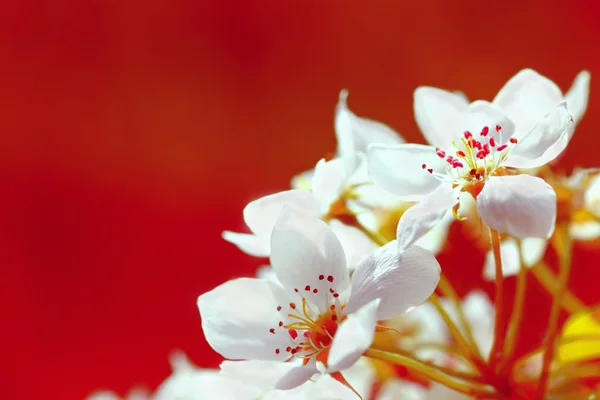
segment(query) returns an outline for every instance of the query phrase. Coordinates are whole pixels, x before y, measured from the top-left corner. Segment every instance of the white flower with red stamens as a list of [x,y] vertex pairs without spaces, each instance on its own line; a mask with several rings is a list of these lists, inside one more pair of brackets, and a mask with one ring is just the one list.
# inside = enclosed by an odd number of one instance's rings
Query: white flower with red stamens
[[463,119],[459,132],[448,132],[454,139],[438,134],[439,141],[433,146],[410,144],[392,146],[371,145],[369,149],[369,172],[375,183],[384,189],[403,198],[421,202],[403,214],[398,226],[397,237],[401,251],[432,228],[450,209],[457,212],[460,193],[470,194],[475,198],[479,215],[484,223],[496,231],[510,234],[515,237],[548,237],[553,233],[556,214],[556,195],[552,187],[539,178],[526,175],[514,175],[514,168],[534,167],[543,165],[555,158],[565,147],[556,143],[565,143],[574,126],[564,102],[559,105],[523,137],[515,137],[514,124],[496,107],[488,102],[476,101],[470,105]]
[[316,218],[297,213],[286,206],[274,228],[271,239],[271,263],[280,284],[261,279],[243,278],[229,281],[200,296],[198,302],[204,334],[209,344],[225,358],[242,360],[301,361],[300,366],[290,369],[275,385],[275,389],[288,389],[298,386],[320,370],[316,366],[323,364],[327,372],[343,381],[338,372],[353,365],[371,344],[379,320],[392,318],[425,301],[437,286],[441,269],[432,253],[415,245],[403,253],[398,253],[396,243],[392,242],[374,252],[356,268],[351,281],[345,255],[340,242],[327,224]]

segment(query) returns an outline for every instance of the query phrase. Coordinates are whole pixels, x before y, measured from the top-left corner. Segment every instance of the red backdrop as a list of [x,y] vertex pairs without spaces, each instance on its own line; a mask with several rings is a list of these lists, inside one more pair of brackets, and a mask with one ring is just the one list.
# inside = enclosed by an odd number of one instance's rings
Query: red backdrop
[[[259,263],[219,238],[223,229],[243,229],[241,210],[248,200],[287,187],[290,176],[313,165],[324,153],[334,148],[333,111],[340,88],[350,88],[350,106],[356,113],[387,122],[411,140],[422,141],[412,114],[412,91],[420,84],[463,90],[471,98],[490,98],[520,68],[531,67],[555,80],[565,90],[580,68],[592,71],[592,102],[563,163],[566,167],[598,165],[598,104],[600,61],[597,45],[600,41],[599,8],[593,0],[575,3],[534,0],[506,2],[424,0],[416,2],[382,1],[377,4],[354,1],[263,2],[174,0],[158,2],[7,1],[0,4],[0,133],[1,198],[0,203],[1,397],[11,399],[81,399],[93,389],[106,386],[122,394],[137,382],[153,388],[170,373],[166,357],[172,348],[182,348],[201,366],[215,366],[219,359],[203,339],[196,304],[196,296],[233,276],[252,275]],[[453,258],[443,257],[443,267],[466,288],[472,283]],[[597,269],[594,277],[576,271],[572,284],[581,290],[599,278]],[[531,326],[542,323],[545,316],[530,301],[528,318]],[[575,258],[580,265],[590,261],[591,253],[582,252]],[[453,246],[449,254],[458,255],[462,248]]]

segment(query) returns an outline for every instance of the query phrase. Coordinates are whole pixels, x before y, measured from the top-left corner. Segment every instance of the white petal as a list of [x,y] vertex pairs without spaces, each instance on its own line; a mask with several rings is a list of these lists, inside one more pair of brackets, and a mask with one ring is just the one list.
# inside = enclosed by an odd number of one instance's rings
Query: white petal
[[430,174],[427,169],[440,173],[445,173],[445,161],[437,156],[435,148],[431,146],[413,144],[397,145],[393,146],[373,144],[369,146],[368,155],[368,166],[369,174],[374,183],[383,189],[406,201],[418,200],[422,197],[432,192],[439,186],[441,181]]
[[319,204],[320,208],[323,213],[327,212],[329,206],[339,198],[347,179],[343,158],[338,158],[330,161],[326,161],[322,159],[317,163],[312,183],[312,192]]
[[545,116],[528,134],[521,138],[517,138],[519,141],[511,149],[507,159],[505,165],[517,168],[534,168],[544,165],[557,157],[567,146],[570,136],[574,129],[574,124],[566,107],[566,102],[562,102],[558,106],[554,107],[553,111]]
[[249,203],[245,208],[243,212],[245,221],[250,230],[257,235],[269,237],[283,207],[287,206],[311,215],[318,215],[318,204],[313,195],[309,191],[293,189],[265,196]]
[[[229,281],[198,297],[198,306],[202,321],[202,328],[206,339],[213,349],[226,358],[235,359],[284,360],[289,356],[284,350],[289,342],[289,337],[284,334],[271,334],[270,329],[278,326],[279,318],[277,308],[279,304],[276,296],[277,286],[271,282],[264,280],[249,278],[241,278]],[[279,354],[275,354],[277,348],[281,349]]]
[[309,374],[309,378],[316,372],[309,367],[304,367],[295,362],[280,362],[251,360],[249,361],[224,361],[220,366],[221,370],[220,374],[246,384],[256,386],[264,391],[268,390],[272,390],[289,380],[290,373],[293,376],[297,374],[296,368],[305,368],[303,374]]
[[593,178],[586,190],[584,196],[585,207],[592,213],[596,216],[600,217],[600,174]]
[[267,257],[270,253],[270,245],[269,241],[270,237],[267,235],[258,236],[253,234],[248,234],[225,231],[221,234],[223,239],[235,245],[244,252],[250,255],[258,257]]
[[[500,249],[502,268],[502,275],[505,277],[516,275],[520,268],[520,261],[519,250],[516,241],[510,237],[500,242]],[[486,255],[485,259],[483,275],[486,280],[494,280],[496,276],[495,269],[495,259],[492,250],[489,250]]]
[[[315,289],[319,292],[314,296],[307,297],[307,301],[320,306],[325,299],[324,293],[328,293],[330,288],[337,292],[341,293],[347,289],[349,284],[349,274],[343,248],[329,226],[318,218],[302,215],[288,208],[284,208],[272,234],[271,241],[271,264],[279,280],[287,290],[302,289],[309,286],[311,291]],[[314,297],[320,300],[313,301]]]
[[596,221],[584,221],[586,222],[572,223],[570,227],[569,231],[574,240],[594,240],[600,237],[600,224]]
[[312,191],[312,183],[314,176],[314,168],[303,172],[295,176],[291,180],[290,185],[292,189],[299,189],[307,191]]
[[406,252],[398,253],[396,242],[392,241],[376,251],[357,267],[352,278],[352,288],[349,300],[345,309],[347,313],[352,313],[377,298],[381,300],[377,315],[378,320],[390,319],[399,316],[408,310],[426,301],[436,288],[440,278],[441,269],[433,253],[417,246],[411,246]]
[[337,220],[332,220],[329,224],[334,233],[338,238],[344,250],[347,260],[348,267],[353,268],[357,266],[362,261],[369,256],[369,254],[379,247],[372,241],[360,230],[354,227],[346,225]]
[[365,118],[358,117],[348,108],[347,104],[348,90],[341,90],[338,103],[336,110],[335,125],[336,135],[338,143],[339,154],[343,157],[356,152],[366,152],[368,145],[372,143],[393,144],[399,144],[404,143],[404,139],[395,131],[386,125],[382,123]]
[[540,178],[524,175],[514,176],[493,176],[488,179],[482,191],[477,197],[478,212],[483,222],[493,229],[501,233],[506,233],[516,238],[535,237],[549,238],[553,234],[556,217],[556,194],[550,185]]
[[288,390],[293,389],[303,384],[308,381],[311,377],[319,372],[314,363],[310,363],[305,366],[297,366],[291,369],[283,376],[279,379],[275,386],[275,389],[280,390]]
[[517,134],[521,135],[531,130],[537,121],[556,107],[564,99],[561,91],[556,84],[547,78],[530,69],[522,70],[509,80],[499,92],[492,103],[499,105],[517,126]]
[[572,115],[576,125],[581,120],[587,108],[589,97],[590,73],[584,70],[579,73],[574,80],[571,87],[565,95],[567,102],[568,108]]
[[434,146],[445,148],[451,146],[451,141],[456,135],[460,120],[467,109],[468,103],[462,96],[436,88],[430,87],[418,87],[414,93],[414,110],[416,121],[427,142]]
[[485,357],[487,359],[491,350],[494,335],[495,309],[489,298],[485,292],[478,290],[474,290],[467,295],[462,301],[462,307],[468,322],[472,329],[474,338],[478,348]]
[[531,237],[523,239],[521,244],[523,255],[523,261],[526,267],[532,267],[536,265],[544,257],[548,243],[546,239],[542,238],[536,238]]
[[365,351],[371,344],[373,340],[377,323],[377,310],[380,300],[376,299],[362,307],[354,313],[349,315],[345,321],[341,324],[336,332],[329,354],[328,359],[327,372],[330,373],[349,368],[362,356]]
[[443,219],[447,212],[458,202],[457,196],[449,185],[443,184],[436,190],[418,204],[409,208],[402,216],[399,221],[397,229],[398,252],[404,251],[414,243],[426,234]]
[[424,235],[414,243],[416,245],[431,251],[435,254],[441,253],[446,243],[448,236],[448,234],[451,224],[456,220],[451,213],[447,213],[439,222]]

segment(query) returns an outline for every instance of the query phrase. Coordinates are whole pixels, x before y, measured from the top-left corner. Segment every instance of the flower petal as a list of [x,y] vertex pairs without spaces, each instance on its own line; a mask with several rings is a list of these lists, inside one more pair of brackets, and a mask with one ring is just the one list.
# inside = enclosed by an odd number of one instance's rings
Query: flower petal
[[269,236],[264,235],[262,236],[251,234],[238,233],[229,231],[225,231],[221,234],[223,239],[237,246],[243,252],[256,257],[267,257],[270,253],[270,249]]
[[338,200],[346,182],[347,178],[346,170],[344,164],[344,159],[337,158],[330,161],[326,161],[322,158],[316,165],[312,183],[312,192],[320,207],[321,213],[325,214],[329,209],[330,205],[337,200]]
[[524,265],[530,268],[536,265],[544,257],[548,243],[546,239],[542,238],[529,237],[523,239],[521,244],[523,255],[522,253],[523,261]]
[[573,239],[578,240],[594,240],[600,237],[600,224],[596,221],[586,221],[582,222],[572,223],[569,228],[569,232]]
[[341,243],[327,224],[316,217],[306,216],[286,207],[282,211],[271,238],[271,264],[279,280],[287,290],[309,287],[311,292],[316,289],[318,294],[307,298],[308,302],[315,298],[319,300],[315,303],[319,305],[326,298],[321,294],[329,292],[330,288],[339,293],[345,291],[349,284],[349,275],[345,255]]
[[448,184],[442,184],[438,188],[422,201],[416,205],[411,207],[403,214],[398,223],[396,236],[398,244],[398,251],[403,252],[426,234],[442,220],[446,214],[458,202],[457,195]]
[[460,119],[467,109],[468,103],[463,96],[440,89],[436,88],[423,86],[416,89],[414,93],[414,102],[413,104],[416,122],[428,143],[434,146],[445,148],[449,147],[453,138],[456,134],[459,127]]
[[593,177],[584,194],[584,198],[585,208],[593,214],[598,217],[600,217],[600,174]]
[[348,108],[347,103],[348,91],[344,89],[340,92],[339,99],[336,110],[335,123],[335,128],[338,145],[338,151],[341,157],[353,154],[357,152],[366,152],[368,145],[372,143],[391,144],[400,144],[406,142],[396,131],[384,124],[370,119],[358,117]]
[[440,278],[441,269],[433,253],[417,246],[412,246],[402,253],[398,253],[396,241],[392,241],[376,251],[357,267],[352,278],[352,288],[349,300],[345,309],[347,313],[352,313],[378,297],[381,301],[378,308],[377,316],[378,320],[390,319],[399,316],[408,310],[426,301],[436,288]]
[[377,323],[377,309],[380,303],[379,298],[374,300],[363,306],[354,313],[350,314],[337,330],[328,356],[327,373],[335,372],[349,368],[363,355],[365,351],[371,344],[373,340]]
[[344,250],[347,260],[348,267],[353,268],[360,264],[360,262],[367,258],[371,252],[379,247],[362,232],[358,229],[354,227],[346,225],[337,220],[332,220],[329,225],[334,233],[338,238]]
[[311,377],[319,372],[314,363],[310,363],[305,366],[297,366],[291,369],[283,376],[279,379],[274,388],[274,389],[279,390],[288,390],[293,389],[303,384],[308,381]]
[[564,100],[561,90],[555,83],[531,69],[523,69],[508,81],[495,97],[493,103],[501,108],[517,126],[517,135],[522,135],[532,129],[536,122],[542,118]]
[[556,194],[550,185],[540,178],[524,175],[514,176],[493,176],[488,179],[483,189],[476,199],[479,214],[483,222],[493,229],[501,233],[506,233],[516,238],[535,237],[549,238],[553,234],[556,217]]
[[[520,268],[520,259],[518,246],[515,240],[511,238],[508,238],[500,242],[500,249],[502,269],[502,274],[504,277],[513,276],[517,274]],[[494,280],[496,276],[495,267],[495,261],[493,252],[490,249],[486,254],[483,273],[484,278],[489,281]]]
[[513,146],[504,165],[517,168],[534,168],[544,165],[557,157],[566,147],[570,137],[574,129],[574,124],[566,107],[566,102],[562,102],[558,106],[554,107],[553,111],[545,116],[530,132],[521,138],[516,138],[520,141]]
[[431,146],[412,144],[397,145],[393,146],[387,145],[371,144],[368,151],[368,168],[371,179],[381,188],[407,201],[418,200],[422,197],[432,192],[440,185],[441,181],[430,174],[427,169],[431,169],[437,172],[445,172],[445,161],[437,156],[435,148]]
[[574,80],[571,87],[565,95],[569,111],[573,117],[575,124],[578,124],[587,109],[589,97],[590,73],[584,70],[579,73]]
[[271,282],[265,280],[249,278],[241,278],[229,281],[198,297],[198,306],[202,321],[202,328],[206,339],[213,349],[226,358],[235,359],[278,360],[285,360],[289,356],[283,349],[276,353],[276,348],[285,349],[289,342],[289,336],[272,334],[269,329],[276,327],[279,321],[279,316],[276,310],[279,304],[276,296],[277,286]]
[[264,391],[276,389],[281,382],[285,383],[289,378],[290,372],[292,376],[299,372],[294,370],[297,368],[305,368],[304,374],[309,374],[309,378],[316,373],[316,368],[305,367],[295,362],[279,362],[267,361],[250,360],[246,361],[225,361],[221,363],[220,368],[221,368],[220,375],[246,384],[256,386]]
[[265,196],[249,203],[245,208],[243,212],[245,221],[250,230],[257,235],[261,235],[269,237],[283,207],[288,206],[310,215],[318,215],[318,203],[312,194],[305,190],[292,189]]
[[415,245],[419,246],[436,254],[440,253],[443,249],[447,240],[449,231],[451,224],[457,219],[451,214],[447,212],[441,220],[419,239],[415,243]]

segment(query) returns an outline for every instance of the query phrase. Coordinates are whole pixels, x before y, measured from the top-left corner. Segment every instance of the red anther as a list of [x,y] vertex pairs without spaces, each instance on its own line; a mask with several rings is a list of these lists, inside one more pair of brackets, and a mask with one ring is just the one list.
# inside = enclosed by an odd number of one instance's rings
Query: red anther
[[299,291],[296,287],[294,290],[297,294]]
[[278,354],[280,354],[280,350],[279,349],[275,349],[275,353]]
[[461,163],[462,162],[457,161],[452,165],[454,169],[455,168],[461,168],[465,166]]
[[319,280],[324,280],[324,275],[319,275]]
[[429,168],[429,169],[426,170],[431,174],[433,173],[433,169]]
[[310,291],[311,289],[309,285],[308,285],[305,287],[305,291]]
[[334,294],[332,293],[336,292],[331,288],[329,289],[330,293]]
[[281,327],[283,326],[283,322],[281,321],[279,321],[278,326]]
[[332,311],[336,309],[335,308],[336,306],[332,304],[331,306],[330,304],[330,308]]
[[466,156],[464,152],[461,150],[460,150],[456,152],[457,156],[461,157],[465,157]]
[[291,352],[292,349],[289,345],[286,349],[286,352],[289,352],[287,353]]
[[500,125],[496,125],[495,128],[496,132],[498,132],[502,129]]
[[318,289],[314,288],[316,289],[313,289],[313,293],[315,294],[318,293]]
[[465,139],[467,139],[467,140],[471,137],[473,136],[470,131],[465,131],[464,134]]
[[506,144],[502,144],[504,145],[500,145],[497,149],[497,151],[501,151],[505,149],[507,149],[505,148],[509,145]]
[[477,172],[476,169],[471,169],[470,171],[470,175],[476,175]]
[[509,139],[510,142],[514,144],[515,144],[519,141],[515,138],[513,137]]
[[338,293],[334,293],[333,296],[334,298],[338,298],[339,296],[339,294]]
[[490,152],[489,144],[484,144],[483,149],[484,152],[485,150],[486,155],[491,153]]
[[277,309],[277,311],[281,311],[282,307],[280,306],[278,306]]
[[486,156],[486,152],[483,150],[479,150],[481,151],[477,152],[476,157],[479,159],[484,159]]
[[311,332],[309,331],[305,331],[303,334],[304,337],[306,338],[310,336]]
[[482,150],[482,147],[481,142],[477,141],[474,141],[474,145],[478,150]]
[[295,302],[294,304],[293,302],[289,304],[289,307],[292,309],[296,309],[296,307]]
[[446,154],[443,150],[437,150],[436,153],[440,158],[444,158]]
[[489,133],[489,129],[488,126],[484,126],[482,129],[482,130],[480,134],[481,136],[485,136]]
[[296,330],[290,329],[288,332],[291,338],[295,340],[298,336],[298,334]]
[[291,350],[291,354],[293,355],[298,351],[297,348],[295,348]]
[[273,328],[272,327],[269,331],[270,333],[275,334],[275,329]]
[[426,167],[426,164],[422,164],[422,169],[426,169],[427,165]]
[[330,275],[327,277],[327,279],[329,282],[333,282],[334,281],[334,277]]
[[495,141],[493,137],[490,137],[489,142],[489,143],[491,147],[495,147]]

